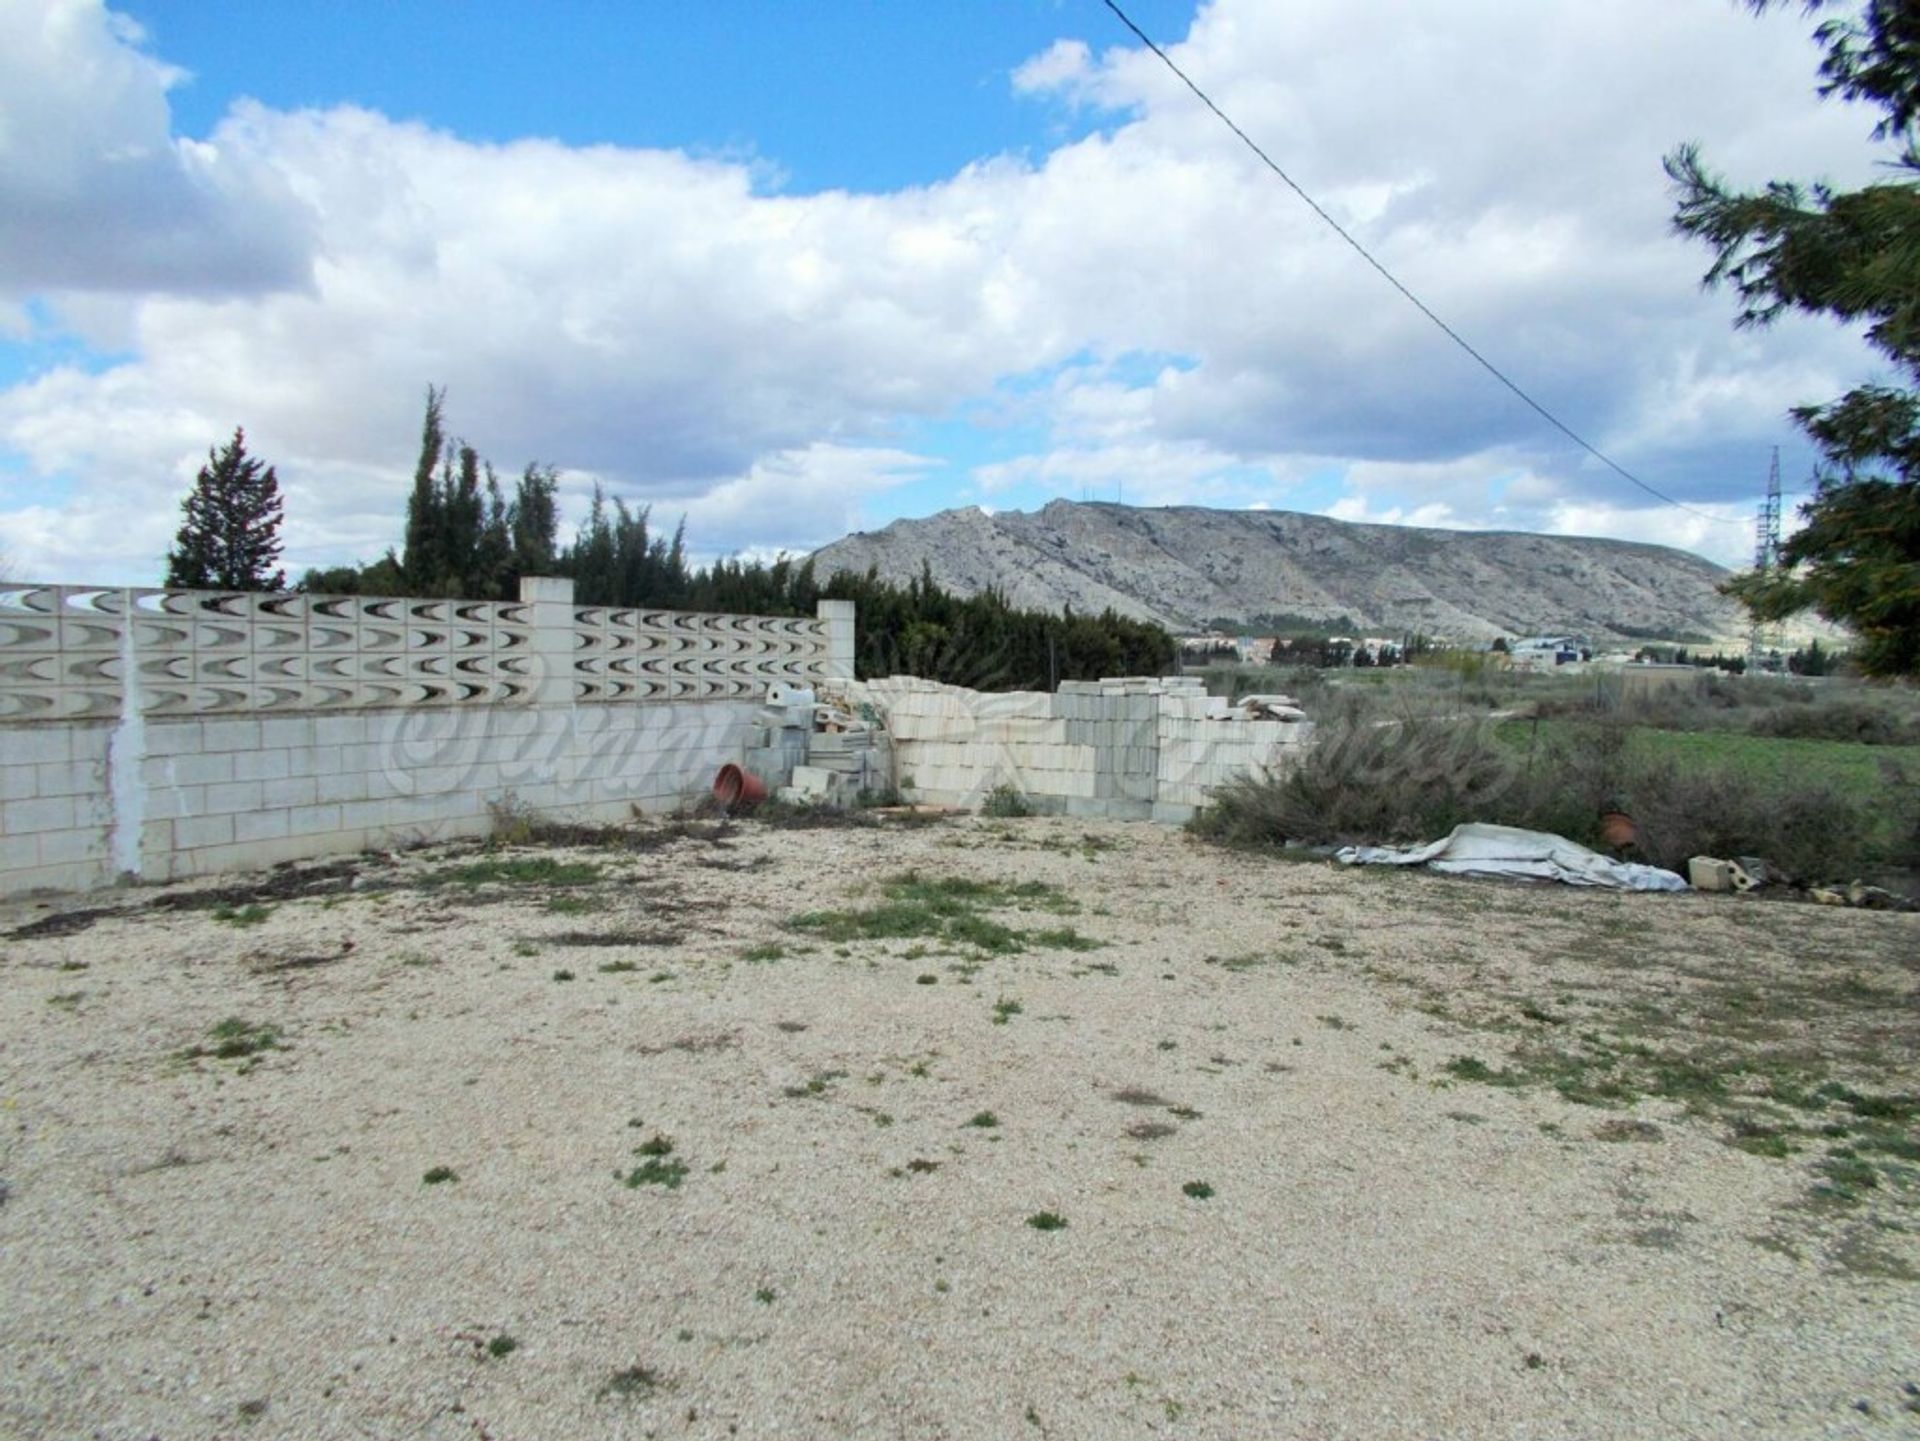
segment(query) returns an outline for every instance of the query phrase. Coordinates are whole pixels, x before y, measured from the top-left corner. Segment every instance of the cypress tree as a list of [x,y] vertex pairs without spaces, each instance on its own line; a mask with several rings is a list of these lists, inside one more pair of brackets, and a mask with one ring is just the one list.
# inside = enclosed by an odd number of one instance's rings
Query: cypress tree
[[557,474],[551,466],[543,468],[530,463],[517,484],[515,496],[508,511],[514,577],[553,574],[557,551]]
[[446,442],[443,427],[444,390],[429,386],[419,455],[407,509],[401,560],[401,568],[409,593],[417,595],[436,594],[444,550],[445,515],[436,479]]
[[182,503],[183,521],[167,559],[167,587],[271,592],[284,588],[284,574],[277,566],[283,548],[279,536],[283,507],[274,468],[246,454],[244,431],[236,427],[232,440],[216,452],[210,449],[208,464],[199,469],[193,489]]

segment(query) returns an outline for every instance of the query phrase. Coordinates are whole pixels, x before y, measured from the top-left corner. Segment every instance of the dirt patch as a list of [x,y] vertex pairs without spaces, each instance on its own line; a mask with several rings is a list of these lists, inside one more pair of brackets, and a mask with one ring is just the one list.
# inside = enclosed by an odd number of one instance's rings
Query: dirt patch
[[[625,858],[620,842],[433,850],[181,888],[195,903],[91,909],[86,930],[13,906],[0,1033],[6,1065],[0,1346],[15,1361],[0,1433],[271,1437],[766,1434],[1116,1437],[1381,1434],[1452,1436],[1841,1435],[1905,1404],[1897,1364],[1920,1329],[1914,1054],[1920,1045],[1920,921],[1901,915],[1756,906],[1731,898],[1601,896],[1261,861],[1150,827],[1035,820],[789,827],[739,821]],[[962,912],[1029,927],[1020,905],[1065,911],[1098,952],[1006,947]],[[899,926],[794,926],[800,915],[863,916],[913,906]]]
[[123,914],[124,907],[78,907],[73,909],[58,911],[34,921],[17,926],[6,933],[8,938],[14,940],[29,940],[55,938],[79,934],[88,930],[101,920]]
[[354,859],[310,864],[291,864],[275,868],[262,877],[163,892],[147,901],[147,908],[159,911],[196,911],[223,908],[238,909],[253,905],[340,894],[350,891],[366,863]]

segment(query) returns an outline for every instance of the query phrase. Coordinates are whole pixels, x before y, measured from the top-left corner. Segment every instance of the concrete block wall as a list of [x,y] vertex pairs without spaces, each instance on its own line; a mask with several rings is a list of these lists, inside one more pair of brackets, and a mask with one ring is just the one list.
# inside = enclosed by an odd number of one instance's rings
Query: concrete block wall
[[661,704],[397,711],[148,722],[143,754],[129,755],[106,724],[44,726],[0,732],[0,894],[99,887],[123,876],[158,881],[394,844],[486,834],[492,823],[491,805],[509,802],[547,815],[611,821],[674,808],[703,792],[720,766],[743,756],[759,708],[750,702],[705,701]]
[[[671,808],[704,791],[721,765],[742,760],[755,733],[765,670],[812,681],[852,666],[852,618],[844,603],[825,603],[819,620],[699,616],[585,617],[572,605],[571,582],[529,578],[513,618],[514,689],[489,702],[357,704],[389,693],[358,681],[342,709],[287,712],[287,690],[225,688],[207,713],[178,714],[182,686],[167,680],[157,707],[140,664],[114,664],[110,641],[93,634],[118,624],[121,661],[138,661],[139,592],[109,593],[87,624],[89,708],[47,685],[42,653],[73,625],[36,619],[48,594],[65,604],[67,587],[0,589],[0,707],[0,894],[97,887],[123,877],[162,880],[411,841],[484,834],[493,823],[490,806],[509,801],[543,814],[602,821]],[[631,633],[662,654],[631,668],[579,663],[584,640]],[[12,665],[8,636],[37,647],[26,664]],[[199,593],[160,593],[170,616]],[[431,670],[446,638],[434,635],[435,651],[408,662]],[[274,598],[248,598],[264,612]],[[307,695],[333,695],[332,683]]]
[[0,733],[0,881],[13,890],[67,885],[74,875],[104,874],[109,861],[108,833],[111,811],[106,785],[112,727],[100,723],[10,729]]
[[[142,768],[143,812],[137,851],[118,869],[154,881],[403,842],[486,834],[492,823],[491,806],[506,803],[577,819],[625,820],[634,806],[650,812],[673,808],[701,790],[721,765],[741,754],[755,708],[747,703],[697,702],[640,707],[604,705],[500,711],[397,712],[234,721],[185,721],[152,727]],[[83,880],[98,885],[111,873]]]
[[998,785],[1012,786],[1038,810],[1091,817],[1185,821],[1204,803],[1214,788],[1238,776],[1285,767],[1310,739],[1310,724],[1248,720],[1188,678],[1127,678],[1063,684],[1057,693],[984,694],[906,676],[847,686],[849,697],[873,704],[886,718],[903,793],[926,803],[978,807]]

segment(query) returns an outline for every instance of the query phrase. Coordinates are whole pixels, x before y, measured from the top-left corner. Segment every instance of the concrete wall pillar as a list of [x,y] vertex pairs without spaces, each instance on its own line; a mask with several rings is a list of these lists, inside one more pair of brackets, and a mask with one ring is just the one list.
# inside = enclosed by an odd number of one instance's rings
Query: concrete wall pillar
[[530,608],[529,620],[533,629],[534,684],[533,704],[540,706],[572,706],[576,696],[574,668],[576,645],[574,618],[574,581],[569,577],[524,576],[519,581],[519,600]]
[[850,681],[855,679],[855,629],[856,605],[854,601],[824,599],[817,602],[817,617],[825,625],[828,650],[824,673],[824,678]]

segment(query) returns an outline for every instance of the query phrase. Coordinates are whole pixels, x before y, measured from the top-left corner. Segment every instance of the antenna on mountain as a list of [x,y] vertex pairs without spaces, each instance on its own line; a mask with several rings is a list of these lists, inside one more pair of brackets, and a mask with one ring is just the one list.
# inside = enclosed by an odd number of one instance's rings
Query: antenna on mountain
[[[1756,514],[1754,572],[1763,575],[1773,571],[1779,563],[1782,487],[1779,446],[1774,446],[1772,452],[1767,490]],[[1766,665],[1769,652],[1777,652],[1782,644],[1777,626],[1756,619],[1751,626],[1749,640],[1748,671],[1757,671]]]

